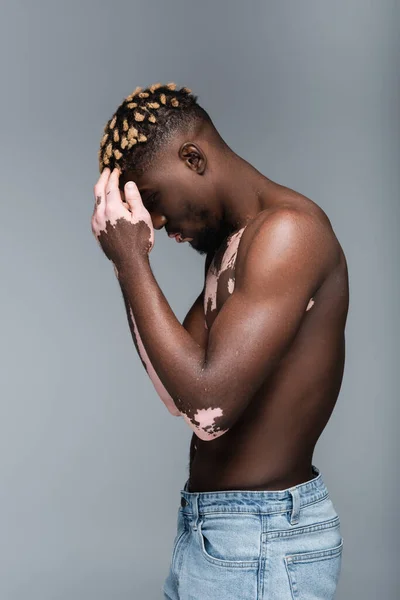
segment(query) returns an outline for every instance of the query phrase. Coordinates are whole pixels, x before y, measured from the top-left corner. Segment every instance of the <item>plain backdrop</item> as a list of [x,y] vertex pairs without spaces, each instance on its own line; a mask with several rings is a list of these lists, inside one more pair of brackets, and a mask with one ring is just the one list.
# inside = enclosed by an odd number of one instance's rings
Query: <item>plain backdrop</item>
[[[336,408],[315,449],[314,462],[321,470],[341,520],[345,548],[337,599],[394,600],[398,597],[398,577],[399,267],[399,2],[383,0],[182,1],[2,0],[0,24],[1,104],[1,239],[0,600],[98,600],[159,599],[171,556],[180,492],[188,473],[190,430],[182,419],[171,416],[157,396],[135,351],[115,273],[91,234],[90,221],[94,202],[93,187],[98,177],[97,151],[103,128],[121,101],[138,85],[173,82],[192,89],[230,147],[268,177],[310,197],[326,211],[348,258],[350,289],[345,375]],[[202,287],[203,258],[187,245],[177,244],[158,231],[150,260],[157,279],[180,322]]]

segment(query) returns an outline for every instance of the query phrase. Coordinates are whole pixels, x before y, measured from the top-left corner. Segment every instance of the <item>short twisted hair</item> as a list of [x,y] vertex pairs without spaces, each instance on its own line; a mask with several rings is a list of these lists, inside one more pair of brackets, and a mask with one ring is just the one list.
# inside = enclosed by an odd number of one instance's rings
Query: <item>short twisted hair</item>
[[185,128],[189,130],[202,122],[212,123],[211,119],[208,114],[197,102],[198,97],[192,94],[190,89],[186,87],[177,90],[174,82],[164,85],[158,82],[144,89],[138,87],[128,96],[122,102],[112,117],[105,126],[98,153],[100,174],[105,167],[112,169],[117,168],[123,171],[135,172],[139,174],[145,171],[160,148],[170,137],[172,133]]

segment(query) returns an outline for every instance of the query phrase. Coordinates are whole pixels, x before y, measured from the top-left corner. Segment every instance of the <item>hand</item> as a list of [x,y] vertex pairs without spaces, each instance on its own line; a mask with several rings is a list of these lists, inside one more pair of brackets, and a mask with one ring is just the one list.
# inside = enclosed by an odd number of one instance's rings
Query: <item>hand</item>
[[125,204],[122,200],[118,182],[120,173],[117,167],[111,172],[109,168],[105,168],[102,172],[99,179],[94,187],[95,205],[91,223],[92,231],[108,259],[114,263],[114,268],[118,269],[126,263],[139,256],[147,256],[154,244],[154,230],[150,214],[144,206],[138,188],[134,182],[127,182],[124,187]]

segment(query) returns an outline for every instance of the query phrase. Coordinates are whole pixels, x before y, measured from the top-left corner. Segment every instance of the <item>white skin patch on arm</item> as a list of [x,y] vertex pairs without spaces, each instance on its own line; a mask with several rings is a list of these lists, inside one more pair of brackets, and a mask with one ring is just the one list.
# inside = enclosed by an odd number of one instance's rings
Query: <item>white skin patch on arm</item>
[[307,306],[306,311],[307,311],[312,308],[313,304],[314,306],[314,301],[312,297],[309,301],[309,302]]
[[[206,409],[200,409],[195,413],[193,417],[189,419],[183,412],[182,415],[186,422],[194,431],[199,438],[205,441],[208,441],[216,438],[222,435],[228,431],[228,429],[222,430],[216,430],[215,418],[223,415],[223,412],[221,408],[210,408]],[[199,422],[199,425],[194,424],[193,421]]]
[[175,405],[171,397],[167,392],[151,362],[144,346],[137,327],[131,307],[129,307],[131,317],[133,325],[140,355],[146,366],[146,370],[159,396],[166,406],[170,413],[176,416],[181,414]]

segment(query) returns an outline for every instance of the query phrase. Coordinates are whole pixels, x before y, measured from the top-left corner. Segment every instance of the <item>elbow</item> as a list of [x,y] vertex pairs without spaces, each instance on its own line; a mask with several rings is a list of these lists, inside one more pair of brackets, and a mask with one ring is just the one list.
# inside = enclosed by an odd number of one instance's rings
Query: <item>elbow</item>
[[220,429],[213,432],[207,432],[201,429],[197,429],[193,431],[196,433],[197,437],[203,441],[212,441],[217,438],[220,437],[229,431],[229,428],[224,429]]
[[171,415],[174,416],[178,417],[182,416],[182,415],[178,409],[168,409]]
[[169,413],[173,416],[181,416],[181,414],[179,410],[171,406],[166,405],[166,407]]
[[162,394],[162,393],[158,395],[162,401],[171,415],[176,416],[181,416],[182,413],[179,410],[176,406],[172,398],[169,394]]
[[[202,381],[197,381],[198,385],[192,387],[191,391],[190,402],[185,403],[177,399],[177,406],[181,408],[181,413],[188,425],[200,440],[205,441],[211,441],[223,435],[229,431],[231,427],[231,416],[225,407],[230,394],[221,394],[221,387],[219,381],[217,385],[213,385],[208,377],[206,380],[204,372]],[[210,402],[210,398],[215,400]]]
[[230,428],[226,426],[226,420],[222,414],[222,410],[218,408],[209,408],[207,409],[199,409],[194,413],[193,417],[189,417],[185,414],[181,413],[186,422],[200,440],[205,441],[211,441],[223,435],[228,432]]

